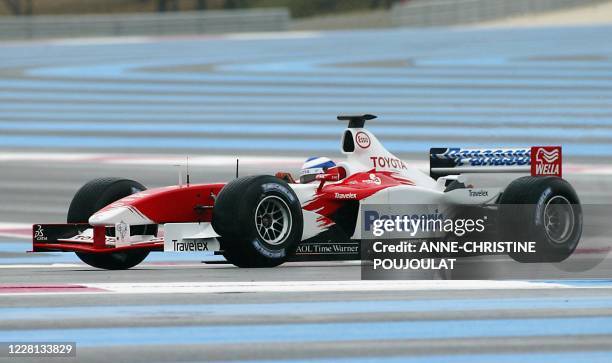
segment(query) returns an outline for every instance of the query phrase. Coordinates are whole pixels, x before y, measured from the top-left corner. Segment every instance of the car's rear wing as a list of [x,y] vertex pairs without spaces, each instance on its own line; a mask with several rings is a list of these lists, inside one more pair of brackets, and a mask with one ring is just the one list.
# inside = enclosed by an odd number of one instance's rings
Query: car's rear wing
[[534,146],[529,148],[492,148],[488,149],[458,148],[430,148],[430,175],[436,179],[443,176],[467,173],[529,173],[535,176],[549,175],[562,177],[562,146]]

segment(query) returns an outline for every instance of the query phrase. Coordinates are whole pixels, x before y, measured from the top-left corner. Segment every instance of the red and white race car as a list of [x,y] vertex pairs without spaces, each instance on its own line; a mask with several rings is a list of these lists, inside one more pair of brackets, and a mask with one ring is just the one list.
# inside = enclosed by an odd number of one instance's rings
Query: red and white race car
[[537,206],[530,212],[516,217],[527,232],[538,236],[538,248],[543,251],[559,252],[551,260],[562,260],[572,253],[580,239],[582,228],[582,215],[578,198],[570,184],[561,177],[561,147],[546,147],[483,149],[431,148],[429,174],[404,162],[385,149],[376,137],[364,128],[365,122],[376,117],[371,115],[339,116],[339,120],[349,122],[341,140],[341,149],[346,159],[317,177],[315,182],[306,184],[297,183],[287,174],[246,176],[224,183],[177,185],[147,190],[142,184],[132,180],[113,178],[96,179],[84,185],[75,195],[70,205],[66,224],[37,224],[33,226],[33,252],[61,251],[74,252],[87,264],[101,269],[126,269],[138,265],[152,251],[192,252],[211,251],[221,254],[231,263],[240,267],[273,267],[290,260],[328,258],[359,258],[359,242],[362,238],[364,219],[361,210],[369,205],[448,204],[480,206],[495,210],[504,205],[527,204]]

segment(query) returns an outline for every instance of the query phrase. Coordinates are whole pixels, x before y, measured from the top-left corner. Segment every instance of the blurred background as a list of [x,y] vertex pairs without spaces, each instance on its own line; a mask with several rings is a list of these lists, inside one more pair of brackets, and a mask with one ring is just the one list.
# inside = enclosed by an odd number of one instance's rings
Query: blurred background
[[[612,201],[612,1],[591,0],[0,0],[0,297],[0,341],[39,339],[77,340],[79,361],[188,361],[246,359],[313,359],[336,363],[340,357],[377,362],[540,362],[611,361],[610,241],[585,221],[583,240],[570,261],[586,268],[571,270],[551,264],[528,269],[504,256],[490,256],[485,260],[463,259],[465,276],[485,262],[496,278],[547,281],[453,281],[447,285],[435,280],[397,286],[389,281],[350,283],[361,278],[358,263],[288,263],[276,269],[245,269],[200,263],[208,257],[197,254],[151,254],[144,264],[131,271],[93,271],[69,253],[29,254],[33,223],[63,223],[73,194],[86,182],[96,177],[123,176],[153,187],[176,184],[189,156],[192,183],[226,181],[234,177],[236,158],[240,158],[240,174],[272,174],[282,169],[296,174],[305,158],[313,156],[340,158],[340,137],[346,124],[336,121],[337,114],[370,113],[380,116],[367,124],[389,150],[427,172],[429,147],[495,147],[563,145],[564,177],[574,185],[583,204],[607,205]],[[120,283],[126,292],[100,299],[98,289],[82,294],[65,294],[92,283]],[[607,226],[610,216],[601,212],[595,220]],[[131,294],[134,289],[145,282],[147,293]],[[599,278],[595,281],[567,281],[580,278]]]
[[273,173],[282,168],[296,173],[305,157],[323,155],[339,158],[339,141],[344,125],[334,119],[342,113],[373,113],[380,117],[368,124],[390,151],[426,170],[429,147],[485,147],[545,145],[563,145],[566,177],[596,183],[580,191],[585,202],[606,202],[611,199],[606,176],[612,172],[612,65],[609,58],[612,51],[612,1],[594,0],[342,0],[328,1],[310,0],[0,0],[0,159],[2,163],[0,222],[61,222],[75,189],[95,176],[118,175],[131,177],[153,187],[176,183],[176,165],[184,165],[187,154],[198,167],[193,170],[195,181],[225,180],[234,174],[235,157],[241,157],[245,173]]
[[176,182],[176,165],[184,165],[188,154],[192,159],[196,181],[224,180],[232,175],[235,157],[242,157],[244,172],[273,173],[282,167],[296,173],[305,157],[323,155],[339,158],[339,139],[344,125],[334,119],[342,113],[373,113],[380,117],[368,125],[393,153],[426,170],[429,147],[479,147],[563,145],[566,176],[600,184],[581,191],[585,202],[610,200],[606,175],[611,174],[612,136],[612,86],[611,41],[612,1],[594,0],[346,0],[326,1],[286,0],[0,0],[0,157],[3,163],[0,222],[61,222],[73,192],[88,179],[108,174],[132,177],[152,187]]
[[[131,14],[130,23],[162,22],[171,18],[155,17],[154,13],[175,13],[174,19],[182,18],[191,22],[194,16],[214,13],[218,16],[230,15],[229,10],[244,10],[261,13],[282,12],[283,22],[275,25],[275,30],[302,29],[343,29],[404,26],[442,26],[473,23],[519,17],[533,25],[540,22],[565,24],[570,23],[589,23],[607,21],[610,16],[608,7],[599,5],[606,4],[605,0],[376,0],[177,0],[1,0],[0,5],[0,16],[7,16],[3,21],[11,20],[8,16],[34,16],[20,19],[30,24],[20,33],[2,33],[6,37],[49,37],[55,33],[36,32],[36,25],[31,22],[42,21],[44,15],[101,15],[81,21],[95,21],[97,27],[92,24],[77,27],[79,17],[44,17],[45,22],[71,21],[76,23],[70,33],[70,26],[64,25],[67,35],[82,36],[87,34],[106,35],[110,30],[98,27],[102,22],[116,24],[110,33],[117,35],[128,35],[136,32],[152,34],[220,32],[224,30],[232,31],[235,24],[227,24],[227,28],[210,28],[203,19],[198,20],[199,26],[188,30],[177,25],[138,29],[137,24],[126,27],[117,15]],[[259,30],[255,28],[243,27],[244,30]],[[545,16],[527,17],[536,14]],[[137,14],[145,15],[140,17],[133,17]]]

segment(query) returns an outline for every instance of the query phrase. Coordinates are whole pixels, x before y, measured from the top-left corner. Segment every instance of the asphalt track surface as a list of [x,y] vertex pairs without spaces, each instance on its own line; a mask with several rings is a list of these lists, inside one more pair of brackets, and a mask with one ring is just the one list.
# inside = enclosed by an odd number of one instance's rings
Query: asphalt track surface
[[[323,154],[336,156],[342,125],[333,119],[337,113],[370,112],[382,116],[371,127],[392,152],[424,166],[429,146],[469,146],[563,144],[568,167],[567,178],[576,187],[583,203],[606,205],[612,200],[611,145],[611,27],[511,30],[406,30],[164,39],[132,38],[117,40],[0,44],[0,341],[77,340],[78,361],[185,362],[228,360],[319,361],[510,362],[609,362],[612,358],[612,286],[607,252],[599,255],[598,275],[562,273],[569,280],[551,279],[545,267],[527,276],[504,256],[494,256],[494,266],[504,271],[503,281],[466,281],[360,282],[360,267],[354,263],[291,263],[275,269],[238,269],[227,265],[201,263],[210,256],[157,254],[131,271],[99,271],[88,268],[70,254],[26,255],[28,224],[62,222],[72,195],[85,181],[98,176],[126,176],[152,187],[176,183],[177,165],[189,153],[193,182],[224,181],[233,176],[234,155],[241,156],[241,174],[271,173],[283,168],[295,172],[302,157]],[[596,250],[610,246],[606,238],[586,247]]]

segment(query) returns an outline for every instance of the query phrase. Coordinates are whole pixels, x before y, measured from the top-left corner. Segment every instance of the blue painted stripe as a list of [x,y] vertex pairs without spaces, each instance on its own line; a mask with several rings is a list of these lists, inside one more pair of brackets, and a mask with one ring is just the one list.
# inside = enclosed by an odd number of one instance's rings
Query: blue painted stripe
[[12,80],[0,79],[0,88],[10,89],[58,91],[96,91],[119,92],[124,91],[151,93],[203,93],[264,93],[272,95],[285,94],[302,95],[339,94],[352,96],[357,95],[376,97],[393,96],[421,96],[426,95],[449,96],[458,94],[476,97],[489,95],[540,98],[544,96],[573,97],[607,97],[612,96],[612,88],[597,89],[589,88],[579,88],[569,85],[567,89],[557,88],[547,88],[539,89],[535,87],[515,88],[470,88],[470,82],[465,82],[465,87],[451,87],[444,85],[433,87],[396,88],[392,87],[365,87],[294,85],[290,86],[274,85],[252,85],[240,83],[234,84],[204,84],[196,85],[117,83],[109,83],[27,80]]
[[[0,314],[4,316],[3,321],[84,319],[88,318],[103,319],[108,318],[149,317],[163,314],[175,316],[193,316],[206,315],[223,316],[312,315],[333,315],[379,313],[406,313],[447,311],[451,312],[466,311],[515,310],[541,310],[570,309],[576,311],[580,309],[612,309],[612,299],[599,297],[544,297],[542,298],[479,299],[394,300],[350,301],[326,302],[271,303],[253,304],[211,304],[100,306],[48,307],[28,307],[0,308]],[[564,280],[553,282],[566,284]],[[611,286],[610,281],[604,286]]]
[[512,353],[482,354],[434,355],[412,356],[389,356],[329,358],[289,359],[271,360],[241,361],[244,363],[354,363],[376,363],[380,362],[391,363],[503,363],[540,363],[544,362],[567,363],[585,362],[594,363],[608,363],[612,361],[612,351],[587,351],[585,352],[556,352]]
[[[273,82],[277,87],[291,84],[293,88],[300,87],[316,86],[322,84],[331,84],[330,89],[360,85],[374,87],[400,86],[409,87],[429,86],[442,87],[468,86],[475,87],[497,86],[560,87],[572,87],[572,92],[580,91],[579,87],[612,87],[612,81],[605,78],[578,79],[574,78],[543,78],[543,77],[523,79],[518,76],[509,74],[505,77],[498,75],[494,78],[442,77],[438,74],[432,74],[427,77],[391,76],[378,75],[374,77],[362,74],[356,77],[350,75],[332,74],[318,75],[315,71],[309,74],[301,75],[291,68],[292,74],[285,75],[272,73],[261,75],[257,73],[258,69],[249,69],[250,73],[195,73],[191,72],[181,73],[160,73],[130,72],[134,69],[151,66],[150,62],[137,63],[121,65],[108,65],[84,67],[56,68],[38,69],[27,73],[37,77],[55,77],[72,78],[80,80],[89,78],[98,79],[141,81],[151,82],[156,81],[222,82],[227,85],[238,82],[248,88],[253,87],[260,87],[257,83]],[[57,81],[0,81],[0,86],[11,87],[22,87],[29,84],[33,87],[52,87],[56,84],[65,84]],[[153,64],[155,66],[175,67],[180,64],[170,61]],[[124,87],[122,83],[115,83],[115,88],[120,89]],[[187,89],[194,89],[192,85],[181,85]],[[158,89],[159,85],[153,84],[152,89]],[[288,63],[285,67],[292,67],[296,65]],[[170,85],[171,88],[177,89],[175,85]]]
[[[339,145],[337,140],[287,139],[259,138],[255,139],[243,138],[232,138],[222,139],[218,138],[166,137],[155,138],[151,137],[111,137],[83,136],[53,136],[31,135],[0,135],[0,147],[15,147],[22,148],[29,146],[52,148],[96,148],[111,149],[115,148],[136,149],[148,148],[155,149],[178,149],[223,150],[250,150],[265,151],[290,150],[303,152],[320,151],[338,151]],[[563,143],[564,155],[581,156],[612,156],[612,144],[606,144],[590,143],[586,144],[570,143]],[[432,145],[432,141],[400,141],[394,140],[384,142],[387,149],[396,153],[427,153]],[[500,147],[489,142],[470,142],[470,147]],[[523,147],[525,143],[506,142],[504,146],[509,147]]]
[[[301,75],[328,76],[327,75],[347,77],[376,76],[382,79],[390,77],[419,77],[425,79],[429,77],[448,77],[468,79],[475,77],[506,78],[517,77],[542,79],[551,78],[565,79],[570,78],[577,78],[608,77],[612,68],[609,64],[603,63],[584,65],[565,65],[561,62],[549,63],[545,66],[540,66],[534,63],[509,63],[501,67],[475,67],[468,63],[439,66],[445,61],[433,62],[420,60],[420,67],[330,67],[319,62],[302,64],[304,63],[285,61],[281,67],[295,66],[290,74],[284,75],[290,77],[296,74]],[[251,72],[264,75],[269,72],[271,63],[263,64],[223,64],[216,68],[225,72]],[[397,56],[384,57],[389,62],[395,61],[399,63],[406,61],[405,57]],[[176,72],[181,75],[200,75],[203,73],[187,72]],[[194,60],[194,65],[201,64],[201,60]]]
[[[375,75],[381,78],[388,77],[445,77],[454,78],[487,77],[509,78],[513,76],[517,77],[555,78],[564,79],[578,76],[591,77],[606,77],[612,68],[607,60],[574,62],[562,61],[536,62],[510,61],[506,58],[488,58],[488,53],[482,56],[462,54],[458,58],[446,57],[428,58],[422,57],[410,60],[419,67],[334,67],[338,63],[376,62],[382,60],[380,55],[365,57],[351,54],[351,58],[333,55],[294,52],[291,58],[281,51],[276,59],[263,61],[253,58],[251,62],[232,64],[238,56],[251,57],[255,50],[238,54],[226,54],[219,56],[208,53],[204,59],[201,54],[184,54],[181,58],[164,54],[163,44],[157,45],[156,52],[151,51],[146,53],[131,51],[129,57],[151,58],[130,63],[122,62],[126,52],[122,51],[114,55],[101,51],[96,55],[95,49],[89,49],[87,57],[80,53],[72,54],[62,54],[42,60],[25,58],[9,60],[13,54],[7,53],[5,58],[0,61],[0,67],[40,67],[27,71],[28,75],[40,77],[119,78],[127,74],[142,78],[159,76],[160,81],[166,77],[178,76],[182,80],[194,80],[183,76],[206,75],[211,73],[186,71],[166,73],[158,73],[136,68],[155,67],[178,67],[217,63],[214,69],[221,74],[248,73],[255,76],[271,74],[276,77],[301,77],[305,75],[320,76],[329,75],[340,78]],[[408,59],[405,54],[391,51],[382,57],[388,62],[404,62]],[[73,64],[75,66],[49,67],[49,63],[64,64]],[[79,66],[85,63],[103,63],[108,63],[101,66]],[[605,49],[598,49],[599,54],[605,53]],[[462,45],[462,50],[469,51],[468,47]]]
[[[255,97],[251,103],[237,104],[233,97],[214,98],[222,103],[213,102],[188,104],[164,103],[145,104],[137,103],[122,104],[114,103],[59,103],[37,102],[22,102],[3,105],[3,112],[35,112],[40,113],[63,112],[121,112],[125,114],[138,113],[153,113],[166,112],[175,115],[186,113],[214,113],[247,114],[262,113],[267,115],[274,114],[282,114],[288,117],[293,116],[301,110],[307,115],[327,115],[334,114],[346,106],[344,101],[317,103],[310,101],[290,104],[276,100],[267,100],[273,101],[274,107],[264,103],[265,98]],[[577,108],[575,105],[560,101],[555,103],[547,102],[545,104],[518,102],[514,108],[512,101],[502,107],[496,105],[490,106],[485,103],[464,102],[454,105],[450,102],[437,104],[425,103],[414,103],[411,99],[410,102],[401,102],[372,106],[369,112],[379,112],[381,116],[391,115],[399,113],[410,115],[417,114],[421,116],[449,113],[464,115],[475,115],[503,113],[507,115],[519,114],[533,116],[559,115],[561,117],[582,117],[599,116],[612,118],[612,104],[599,104],[588,107]],[[347,101],[351,104],[357,104],[361,102]]]
[[[463,37],[459,43],[461,47],[445,48],[453,54],[437,54],[434,58],[430,51],[412,50],[413,61],[419,67],[362,68],[342,67],[321,67],[330,63],[365,62],[379,60],[382,53],[387,60],[406,61],[406,55],[398,51],[397,41],[404,41],[395,33],[386,32],[375,36],[378,44],[370,44],[380,51],[364,54],[333,52],[329,47],[329,41],[352,42],[363,42],[363,36],[373,37],[373,33],[356,34],[340,37],[335,34],[325,34],[325,38],[301,40],[313,47],[323,50],[317,54],[293,47],[291,54],[283,50],[282,44],[295,45],[277,39],[273,43],[250,40],[251,47],[234,47],[231,41],[221,41],[215,44],[216,52],[210,52],[209,41],[180,42],[189,46],[176,48],[166,42],[157,40],[153,45],[132,44],[127,52],[124,45],[97,45],[74,47],[53,46],[59,51],[44,58],[19,57],[13,52],[6,52],[0,62],[0,66],[11,67],[15,66],[28,67],[61,63],[62,67],[50,67],[30,73],[36,75],[69,75],[72,67],[78,69],[80,74],[89,74],[105,70],[107,75],[138,67],[187,66],[205,64],[216,64],[217,71],[248,72],[288,71],[318,74],[327,72],[336,75],[349,75],[362,73],[384,75],[410,75],[427,74],[439,77],[448,73],[436,73],[441,68],[451,74],[466,75],[495,74],[518,70],[530,75],[566,76],[570,70],[588,73],[611,69],[605,59],[573,61],[526,61],[519,59],[508,59],[513,56],[532,55],[535,43],[539,52],[545,52],[542,41],[536,38],[531,42],[513,42],[512,47],[504,46],[492,41],[485,47],[466,44]],[[572,39],[570,31],[563,40],[564,53],[583,53],[586,45]],[[598,52],[611,52],[606,41],[600,41]],[[111,65],[101,69],[94,66],[83,67],[83,64],[99,64],[103,62]],[[431,39],[431,33],[419,34],[425,44],[427,38]],[[250,59],[249,63],[231,63],[236,59]],[[169,55],[170,51],[180,50],[181,56]],[[263,59],[257,56],[265,52],[272,56]],[[134,62],[134,55],[140,56],[141,60]],[[479,34],[492,34],[489,30]],[[504,55],[491,58],[491,54]],[[138,73],[147,73],[142,69],[138,69]],[[593,37],[590,42],[595,42],[598,37]],[[78,52],[78,48],[88,50]],[[206,51],[206,58],[201,56]]]
[[[273,46],[265,48],[278,56],[263,60],[252,57],[257,45],[260,48],[271,43],[251,40],[246,47],[233,47],[231,42],[221,42],[217,45],[223,47],[223,51],[207,52],[207,62],[227,64],[216,68],[219,70],[250,73],[277,71],[310,72],[315,73],[321,70],[323,65],[334,63],[363,62],[379,60],[382,53],[391,60],[404,60],[405,56],[401,51],[401,47],[397,47],[398,33],[386,31],[380,33],[372,52],[358,54],[351,52],[350,57],[344,52],[326,53],[322,51],[318,54],[293,52],[294,57],[288,57],[282,50],[282,44],[294,45],[280,40],[274,41]],[[423,57],[417,52],[413,61],[418,67],[411,68],[405,67],[406,73],[420,71],[423,66],[444,66],[454,68],[465,66],[519,66],[524,68],[548,70],[552,67],[569,68],[580,70],[607,66],[605,60],[558,61],[552,60],[527,61],[520,59],[522,55],[532,55],[535,43],[540,52],[544,52],[543,45],[547,43],[536,38],[532,41],[514,42],[511,47],[501,42],[490,42],[485,48],[462,43],[462,47],[445,48],[446,52],[435,57]],[[34,70],[31,74],[38,76],[85,77],[114,77],[125,75],[136,77],[147,77],[158,78],[180,76],[184,74],[148,74],[144,71],[129,73],[132,69],[145,67],[186,66],[202,63],[201,57],[196,56],[197,52],[183,53],[181,57],[169,57],[159,51],[166,44],[162,42],[152,49],[149,57],[140,61],[125,62],[79,67],[52,67]],[[372,36],[373,32],[357,35],[352,33],[339,38],[336,34],[328,34],[323,38],[303,40],[313,45],[318,44],[321,49],[327,50],[329,45],[328,41],[333,40],[337,42],[363,42],[363,36]],[[563,39],[564,51],[582,53],[585,44],[571,38],[569,32],[568,38]],[[238,58],[242,59],[246,57],[252,59],[251,63],[232,64],[231,61]],[[349,67],[338,69],[334,76],[341,75],[345,72],[356,72]],[[598,52],[605,52],[607,43],[600,40]],[[196,47],[206,48],[206,43],[190,42]],[[111,51],[120,47],[107,47]],[[499,54],[494,58],[490,54]],[[591,42],[597,41],[595,36]]]
[[[286,124],[308,121],[326,123],[339,124],[335,119],[337,113],[322,114],[311,114],[307,112],[297,115],[267,114],[252,114],[248,113],[240,114],[225,113],[185,114],[178,113],[174,115],[164,114],[132,114],[105,112],[94,113],[80,112],[56,114],[45,112],[0,112],[0,120],[13,119],[18,119],[23,121],[44,120],[102,122],[110,121],[121,122],[216,122],[221,123],[228,122],[259,123],[274,122]],[[408,125],[412,122],[441,123],[494,124],[509,126],[518,123],[525,124],[542,125],[605,126],[612,125],[612,118],[601,117],[568,115],[563,116],[551,115],[506,115],[502,114],[489,116],[469,115],[441,115],[437,114],[425,115],[386,115],[382,114],[380,121],[390,123],[397,123]]]
[[[14,257],[6,258],[0,257],[0,265],[21,265],[26,264],[41,265],[64,264],[69,264],[82,263],[80,259],[72,252],[58,253],[51,253],[43,252],[32,254],[25,254],[21,257]],[[162,253],[154,252],[147,257],[144,264],[161,262],[160,263],[182,262],[180,263],[200,263],[204,261],[208,262],[217,261],[224,261],[224,257],[203,253],[178,253],[166,252]]]
[[[73,253],[69,252],[64,253],[60,252],[26,253],[33,248],[30,242],[0,242],[0,265],[17,264],[43,264],[66,263],[79,263],[80,259]],[[144,263],[155,262],[186,262],[217,261],[224,259],[220,256],[214,256],[212,252],[195,252],[191,253],[165,252],[161,253],[156,252],[149,254]],[[20,253],[23,255],[12,257],[2,257],[2,253]]]
[[[481,52],[477,53],[466,44],[455,50],[464,53],[462,56],[412,59],[419,67],[358,67],[324,67],[331,63],[341,63],[375,61],[380,59],[380,55],[360,55],[352,53],[351,58],[337,54],[322,54],[314,55],[310,52],[293,51],[293,57],[288,57],[276,46],[270,49],[280,53],[278,57],[262,61],[252,57],[256,47],[244,47],[240,50],[227,45],[223,52],[206,54],[205,63],[217,63],[216,70],[226,72],[244,72],[263,73],[273,71],[290,70],[294,73],[320,75],[324,74],[349,76],[366,74],[412,76],[416,75],[443,76],[492,76],[557,77],[561,78],[576,74],[596,76],[607,76],[611,68],[606,60],[571,62],[564,61],[530,62],[511,60],[504,58],[489,58],[489,54]],[[91,46],[86,52],[76,52],[70,55],[66,50],[56,55],[49,55],[44,59],[27,57],[14,59],[15,53],[6,52],[0,64],[5,67],[19,66],[23,67],[44,66],[44,68],[32,70],[29,74],[40,76],[65,76],[76,75],[83,76],[106,70],[103,74],[109,76],[125,73],[136,67],[174,67],[198,65],[203,64],[203,56],[195,50],[180,57],[170,56],[165,51],[166,44],[162,41],[157,43],[146,52],[130,49],[131,59],[135,55],[142,57],[140,62],[128,62],[122,61],[126,53],[120,46]],[[385,60],[401,62],[406,60],[406,56],[393,47],[393,40],[389,40],[390,33],[382,34],[386,41],[381,43],[387,50],[384,54]],[[93,67],[76,67],[78,72],[71,67],[48,67],[49,64],[92,64],[101,62],[122,62],[117,65],[108,66],[102,69]],[[253,62],[231,64],[239,56],[249,58]],[[473,67],[484,63],[504,66],[502,67]],[[206,43],[190,42],[195,47],[206,48]],[[187,71],[173,73],[174,75],[201,74]],[[564,39],[564,46],[571,47],[571,40]],[[518,44],[513,44],[510,51],[517,51]],[[151,73],[139,69],[138,72],[147,76]],[[607,50],[599,43],[601,53]],[[353,37],[352,41],[358,40]]]
[[[476,67],[470,63],[478,62],[473,58],[462,58],[460,62],[455,62],[451,59],[428,60],[424,59],[411,60],[419,67],[400,66],[396,67],[329,67],[329,63],[333,63],[334,59],[321,57],[307,61],[295,61],[288,59],[279,62],[255,63],[225,64],[218,65],[215,69],[226,72],[249,72],[264,75],[277,71],[290,70],[292,73],[285,73],[284,76],[290,77],[296,74],[300,75],[356,77],[376,75],[381,78],[390,77],[433,77],[437,78],[448,77],[470,79],[474,77],[508,78],[513,77],[522,78],[557,78],[561,79],[579,77],[607,77],[612,69],[608,62],[564,64],[566,62],[548,62],[542,65],[535,62],[512,62],[506,63],[501,67]],[[406,63],[406,57],[401,54],[384,54],[384,59],[388,62]],[[343,59],[347,64],[359,62],[355,59]],[[180,72],[181,76],[187,74],[192,75],[203,74],[192,72]],[[192,66],[201,64],[201,60],[193,60]],[[370,58],[370,60],[379,61],[381,57],[376,59]]]
[[24,253],[29,250],[31,250],[32,246],[31,242],[29,240],[26,242],[0,242],[0,253],[4,252],[5,253]]
[[[209,133],[213,136],[220,135],[248,134],[255,135],[267,134],[278,135],[327,136],[340,135],[344,128],[343,124],[337,123],[316,126],[296,124],[234,123],[209,123],[205,124],[187,123],[147,123],[107,122],[103,123],[93,122],[47,122],[43,121],[23,122],[6,122],[0,121],[0,130],[11,131],[27,130],[29,135],[52,131],[91,132],[133,133],[138,134],[155,132],[165,135],[176,133]],[[577,139],[589,137],[596,138],[612,137],[612,128],[556,128],[552,127],[542,128],[527,127],[519,128],[498,127],[478,128],[462,128],[443,126],[432,127],[424,126],[382,126],[374,125],[368,129],[378,136],[388,136],[393,137],[404,136],[408,137],[423,136],[433,140],[443,135],[448,135],[470,137],[537,137],[546,139],[557,138]]]
[[[0,89],[0,100],[23,100],[103,102],[150,102],[162,104],[176,103],[181,105],[187,103],[200,104],[220,102],[230,103],[235,106],[245,102],[254,102],[263,104],[280,105],[284,104],[300,106],[306,104],[310,107],[315,107],[319,104],[331,104],[337,107],[334,113],[341,113],[348,107],[358,106],[358,109],[380,107],[391,104],[404,105],[413,103],[439,104],[443,106],[450,104],[470,105],[503,103],[509,105],[525,106],[545,104],[551,107],[560,107],[570,105],[584,105],[596,108],[602,105],[601,99],[592,97],[575,97],[569,98],[558,96],[547,96],[532,98],[499,96],[491,94],[481,95],[475,97],[459,93],[442,97],[419,95],[407,97],[395,95],[388,95],[380,97],[374,94],[356,96],[339,94],[332,97],[325,95],[311,95],[306,99],[302,96],[288,93],[271,96],[262,95],[257,93],[249,94],[234,94],[228,95],[208,94],[196,95],[186,94],[182,95],[141,93],[137,94],[115,92],[111,93],[103,93],[72,91],[68,92],[51,92],[35,90],[31,91],[8,91]],[[604,102],[604,106],[609,105]]]
[[271,342],[295,342],[375,340],[407,339],[411,340],[491,337],[562,336],[612,334],[612,317],[590,317],[584,318],[520,319],[437,321],[338,323],[246,325],[188,326],[69,329],[6,330],[0,330],[0,341],[36,341],[43,337],[48,341],[76,341],[79,346],[157,345],[204,344],[225,344]]

